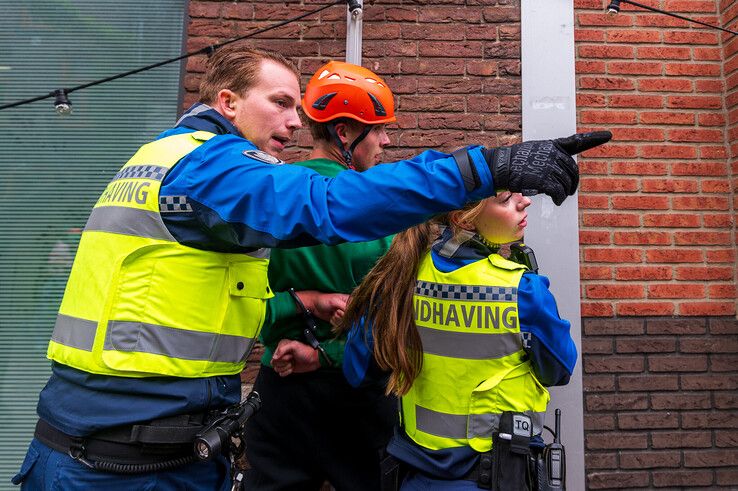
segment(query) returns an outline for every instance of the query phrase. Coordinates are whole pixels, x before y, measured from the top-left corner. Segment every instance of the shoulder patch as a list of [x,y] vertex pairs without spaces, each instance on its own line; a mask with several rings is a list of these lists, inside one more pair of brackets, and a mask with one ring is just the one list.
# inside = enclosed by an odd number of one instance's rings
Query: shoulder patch
[[281,165],[286,163],[279,159],[260,150],[245,150],[242,154],[255,160],[274,165]]

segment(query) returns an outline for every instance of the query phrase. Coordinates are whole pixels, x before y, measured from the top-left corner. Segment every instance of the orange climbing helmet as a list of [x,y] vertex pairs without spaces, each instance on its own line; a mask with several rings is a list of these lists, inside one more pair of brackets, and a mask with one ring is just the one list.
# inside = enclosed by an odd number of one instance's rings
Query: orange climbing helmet
[[306,87],[302,103],[302,107],[308,117],[315,121],[323,123],[342,117],[350,118],[370,125],[395,122],[393,94],[385,82],[371,71],[363,67],[339,61],[331,61],[316,71]]

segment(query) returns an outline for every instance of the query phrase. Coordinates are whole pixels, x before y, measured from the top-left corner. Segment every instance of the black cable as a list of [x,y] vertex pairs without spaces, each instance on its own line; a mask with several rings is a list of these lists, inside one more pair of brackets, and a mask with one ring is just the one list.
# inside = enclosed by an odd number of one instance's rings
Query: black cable
[[340,3],[345,3],[346,0],[335,0],[334,2],[321,7],[317,9],[283,21],[236,38],[202,48],[196,51],[191,52],[156,63],[115,75],[67,89],[57,89],[45,95],[35,97],[0,106],[0,110],[11,108],[54,97],[61,91],[66,94],[125,77],[155,68],[187,58],[191,56],[213,52],[220,47],[239,41],[243,40],[302,19],[306,17],[320,12]]
[[613,1],[608,8],[611,12],[615,13],[619,12],[619,3],[625,3],[651,11],[673,17],[690,22],[699,24],[711,28],[717,29],[734,35],[738,35],[738,32],[727,29],[722,27],[709,24],[698,20],[652,7],[629,0],[621,0],[617,1]]

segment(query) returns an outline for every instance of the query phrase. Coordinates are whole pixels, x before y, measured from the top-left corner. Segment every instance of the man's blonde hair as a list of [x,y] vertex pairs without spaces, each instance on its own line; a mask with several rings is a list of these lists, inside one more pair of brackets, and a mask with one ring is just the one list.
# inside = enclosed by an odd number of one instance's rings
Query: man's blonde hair
[[291,70],[299,80],[299,71],[293,63],[282,55],[276,52],[258,48],[242,43],[234,43],[218,48],[208,61],[206,71],[200,85],[200,102],[210,105],[215,102],[219,91],[223,89],[228,89],[238,94],[242,95],[252,87],[257,81],[262,60],[270,60],[282,65]]

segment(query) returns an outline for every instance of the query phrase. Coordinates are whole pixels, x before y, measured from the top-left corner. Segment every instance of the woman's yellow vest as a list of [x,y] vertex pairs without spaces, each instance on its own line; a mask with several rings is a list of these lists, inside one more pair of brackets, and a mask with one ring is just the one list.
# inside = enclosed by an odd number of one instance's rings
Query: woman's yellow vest
[[132,377],[162,376],[199,377],[239,373],[262,325],[265,312],[265,300],[273,295],[268,285],[267,274],[269,249],[262,249],[250,254],[217,253],[188,247],[177,242],[162,222],[162,213],[192,210],[185,196],[160,196],[161,183],[165,175],[186,155],[215,135],[199,131],[164,138],[145,145],[127,162],[108,185],[92,210],[82,236],[46,355],[52,360],[91,373]]
[[415,321],[422,340],[423,354],[422,370],[409,391],[401,400],[401,415],[405,432],[414,441],[424,447],[435,450],[469,445],[478,452],[486,452],[492,448],[492,433],[497,429],[500,416],[504,411],[523,412],[530,416],[534,427],[534,435],[542,432],[543,418],[549,399],[549,393],[537,380],[523,350],[517,310],[517,288],[525,267],[495,254],[449,273],[437,271],[429,254],[421,261],[414,299]]

